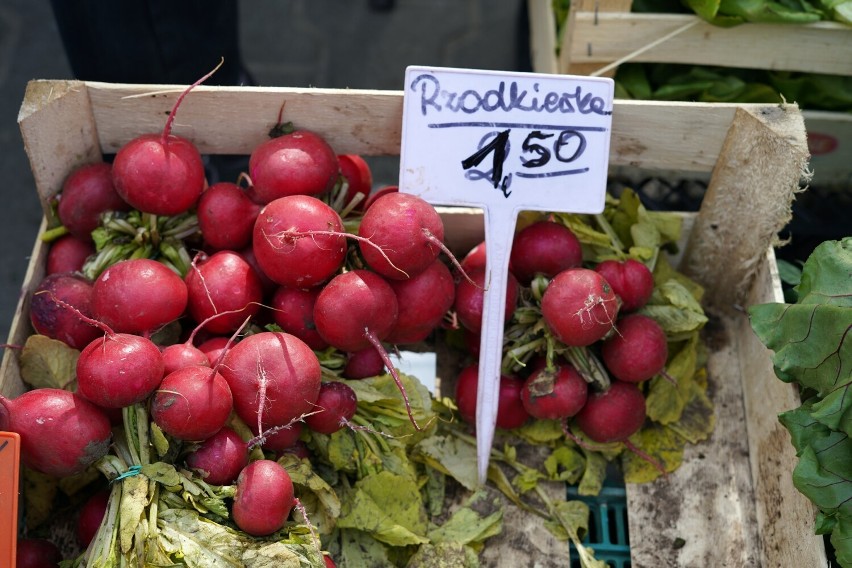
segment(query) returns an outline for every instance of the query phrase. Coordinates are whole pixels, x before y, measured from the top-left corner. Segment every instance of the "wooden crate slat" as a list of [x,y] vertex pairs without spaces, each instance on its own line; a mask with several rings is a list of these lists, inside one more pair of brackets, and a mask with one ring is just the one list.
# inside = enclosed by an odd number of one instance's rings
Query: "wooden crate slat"
[[725,28],[707,23],[692,15],[668,14],[648,14],[583,11],[572,15],[573,27],[562,47],[568,50],[561,58],[560,70],[566,73],[574,73],[574,64],[597,64],[601,66],[621,59],[640,50],[657,39],[689,24],[689,28],[657,46],[636,55],[631,61],[705,65],[845,75],[852,75],[852,28],[832,22],[797,25],[751,23]]

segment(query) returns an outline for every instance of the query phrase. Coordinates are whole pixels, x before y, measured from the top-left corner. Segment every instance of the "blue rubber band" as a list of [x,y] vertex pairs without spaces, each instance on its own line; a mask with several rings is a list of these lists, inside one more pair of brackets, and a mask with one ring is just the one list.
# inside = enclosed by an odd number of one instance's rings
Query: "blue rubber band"
[[111,483],[113,483],[122,479],[140,474],[141,472],[142,466],[138,465],[132,465],[129,469],[112,480]]

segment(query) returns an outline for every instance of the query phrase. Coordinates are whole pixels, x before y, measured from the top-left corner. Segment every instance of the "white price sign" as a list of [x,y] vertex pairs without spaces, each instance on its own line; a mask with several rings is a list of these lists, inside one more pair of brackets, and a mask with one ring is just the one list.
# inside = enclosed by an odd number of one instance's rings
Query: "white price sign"
[[480,353],[476,424],[479,477],[484,483],[495,428],[503,341],[503,300],[506,295],[508,263],[518,213],[523,210],[598,213],[604,210],[609,153],[614,85],[612,79],[557,75],[411,66],[406,69],[404,97],[399,190],[419,196],[434,205],[477,207],[484,210],[487,271]]

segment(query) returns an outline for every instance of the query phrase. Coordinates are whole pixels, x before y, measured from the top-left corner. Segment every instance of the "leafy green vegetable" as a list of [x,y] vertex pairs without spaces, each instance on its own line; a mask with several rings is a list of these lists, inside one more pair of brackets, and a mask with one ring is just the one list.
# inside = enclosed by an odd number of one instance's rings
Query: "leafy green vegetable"
[[852,236],[836,241],[827,241],[817,246],[802,268],[800,283],[794,289],[798,301],[793,304],[761,304],[749,308],[752,329],[764,344],[774,352],[773,361],[778,379],[798,385],[804,393],[814,393],[800,407],[783,412],[778,418],[789,432],[799,460],[792,474],[795,487],[818,507],[820,514],[814,526],[817,534],[831,534],[831,540],[840,566],[852,566],[852,457],[852,395],[852,335]]

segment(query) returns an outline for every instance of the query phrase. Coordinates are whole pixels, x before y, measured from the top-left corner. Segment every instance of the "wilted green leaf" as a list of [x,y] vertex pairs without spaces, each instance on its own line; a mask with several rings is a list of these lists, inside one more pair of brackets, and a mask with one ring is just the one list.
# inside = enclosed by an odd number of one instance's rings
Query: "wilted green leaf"
[[51,518],[54,501],[58,492],[58,479],[54,477],[41,473],[27,467],[22,468],[21,489],[23,494],[26,513],[26,525],[30,530],[35,529]]
[[564,438],[561,422],[557,420],[531,420],[520,428],[513,430],[513,434],[533,445],[545,445],[560,440]]
[[359,480],[342,501],[341,515],[338,521],[338,527],[357,529],[367,532],[377,539],[393,546],[403,546],[428,542],[426,535],[426,520],[418,485],[413,479],[392,474],[388,472],[380,472]]
[[438,542],[437,544],[422,544],[408,562],[405,568],[478,568],[480,565],[477,552],[470,546],[460,544],[453,542]]
[[657,467],[661,467],[667,472],[673,471],[681,465],[683,457],[684,442],[672,429],[651,422],[628,440],[645,456],[631,449],[622,453],[622,463],[625,483],[646,483],[652,481],[660,476],[661,472]]
[[502,501],[496,492],[480,489],[472,494],[452,515],[444,524],[429,531],[429,538],[433,543],[480,544],[487,539],[500,533],[502,529],[503,511]]
[[337,559],[342,561],[338,566],[362,566],[367,567],[394,566],[388,556],[388,547],[365,532],[353,529],[339,530],[340,551]]
[[577,500],[563,501],[554,503],[555,522],[548,521],[545,524],[549,531],[559,539],[564,541],[569,540],[569,535],[574,534],[580,541],[584,538],[588,531],[589,513],[588,505],[581,501]]
[[33,388],[53,388],[75,390],[76,366],[80,352],[61,341],[37,334],[33,334],[28,337],[21,353],[21,376],[24,381]]
[[696,371],[698,338],[698,334],[693,334],[690,340],[683,343],[681,349],[669,357],[666,369],[667,378],[659,375],[651,379],[646,397],[646,408],[647,414],[650,419],[665,425],[679,420],[684,408],[689,400],[691,395],[692,378]]
[[[667,425],[667,427],[679,436],[690,443],[695,444],[709,438],[715,427],[715,417],[713,405],[700,381],[692,380],[687,398],[687,403],[680,417],[676,422]],[[698,372],[697,378],[704,374],[703,369]]]
[[583,456],[577,449],[563,445],[558,447],[545,459],[544,466],[550,480],[559,481],[564,481],[570,484],[576,483],[586,469],[586,461]]
[[595,496],[599,494],[603,486],[604,481],[606,477],[607,461],[600,453],[591,451],[583,450],[586,466],[577,489],[579,495],[586,496]]
[[133,548],[134,536],[148,504],[148,478],[141,474],[126,477],[119,481],[122,485],[121,502],[119,513],[119,535],[120,549],[122,553],[127,553]]
[[417,447],[420,452],[430,457],[439,463],[443,471],[455,479],[467,489],[473,491],[479,486],[478,475],[476,449],[470,444],[451,436],[433,435],[421,441]]

